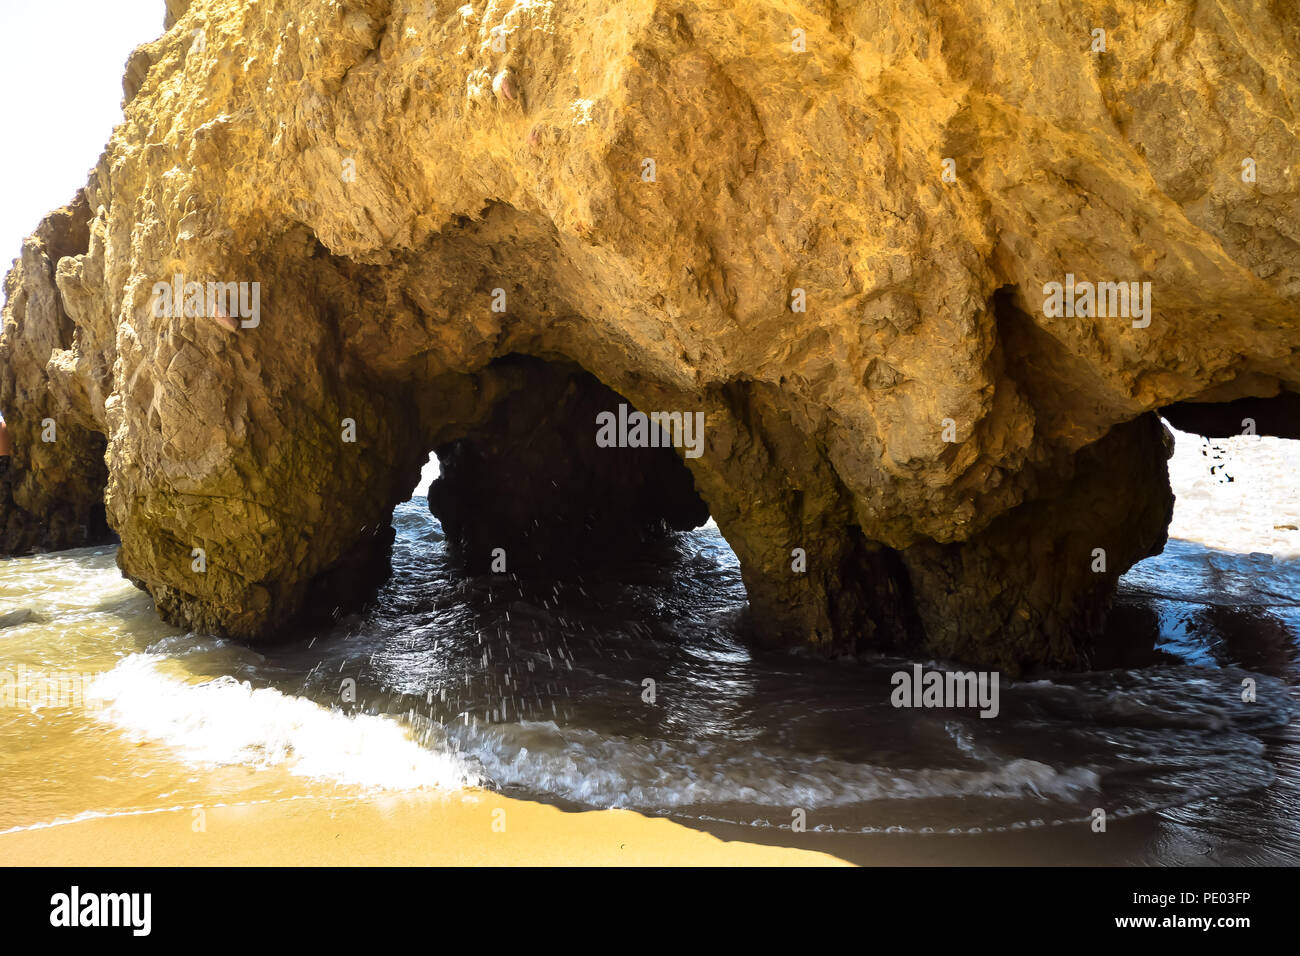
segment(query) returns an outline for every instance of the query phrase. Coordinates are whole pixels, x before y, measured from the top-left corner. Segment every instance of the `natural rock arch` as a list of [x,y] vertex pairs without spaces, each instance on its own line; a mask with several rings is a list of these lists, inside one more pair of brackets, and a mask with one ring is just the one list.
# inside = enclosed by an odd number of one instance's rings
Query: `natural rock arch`
[[[1300,29],[1280,7],[1147,3],[1120,23],[1102,2],[1034,10],[951,8],[651,2],[495,5],[379,0],[326,5],[280,0],[249,4],[168,2],[168,32],[130,58],[125,119],[76,203],[46,220],[7,279],[0,399],[19,448],[5,517],[10,551],[77,542],[101,486],[124,572],[150,591],[168,620],[256,640],[363,598],[384,575],[392,507],[412,487],[427,449],[461,440],[502,398],[498,361],[515,354],[578,367],[638,408],[704,413],[705,454],[683,462],[739,559],[762,641],[834,651],[915,649],[1008,667],[1082,664],[1118,573],[1162,544],[1170,503],[1157,410],[1189,401],[1223,402],[1300,391],[1300,250],[1294,60]],[[1153,284],[1153,321],[1047,314],[1040,290],[1066,276]],[[175,281],[259,283],[258,316],[158,314],[155,286]],[[50,410],[69,440],[36,452],[36,422]],[[1104,58],[1088,50],[1092,23],[1109,30]],[[796,25],[809,39],[803,53],[789,46]]]
[[690,473],[668,440],[682,440],[684,432],[653,434],[645,427],[631,436],[636,446],[596,441],[599,418],[638,415],[626,400],[575,365],[512,355],[494,361],[477,377],[476,388],[499,396],[478,422],[466,423],[463,434],[437,447],[441,472],[428,493],[429,506],[464,565],[476,573],[528,570],[559,575],[567,568],[586,570],[638,551],[670,531],[687,531],[706,523],[710,510],[697,493]]

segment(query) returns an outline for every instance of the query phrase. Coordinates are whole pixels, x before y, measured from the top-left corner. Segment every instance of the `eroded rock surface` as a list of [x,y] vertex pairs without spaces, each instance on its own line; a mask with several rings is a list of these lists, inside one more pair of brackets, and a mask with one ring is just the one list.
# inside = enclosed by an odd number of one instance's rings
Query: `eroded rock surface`
[[[391,507],[408,493],[429,450],[474,438],[512,392],[485,370],[509,354],[581,369],[639,409],[705,413],[705,452],[682,463],[741,562],[760,639],[832,652],[903,647],[1017,667],[1081,664],[1117,574],[1162,543],[1169,507],[1163,435],[1149,413],[1178,402],[1223,402],[1300,391],[1300,173],[1296,115],[1300,18],[1289,2],[1046,3],[1023,9],[1002,3],[534,2],[168,0],[165,35],[133,53],[126,75],[126,117],[75,205],[51,215],[6,280],[0,401],[18,444],[4,518],[7,550],[72,543],[102,487],[123,570],[151,592],[167,619],[254,639],[274,633],[309,609],[332,612],[361,598],[385,569]],[[1151,283],[1149,325],[1123,315],[1054,314],[1044,308],[1044,285],[1067,279]],[[259,284],[259,314],[159,314],[154,284],[182,281]],[[40,419],[58,419],[60,441],[38,451]],[[520,507],[551,511],[519,474]]]
[[[79,288],[75,282],[77,257],[85,255],[90,242],[88,205],[82,193],[72,205],[50,214],[34,234],[24,242],[22,254],[5,281],[6,331],[0,338],[0,404],[11,436],[17,436],[11,457],[0,468],[0,553],[22,553],[36,549],[54,550],[106,542],[112,538],[104,515],[105,438],[91,408],[85,374],[93,371],[85,361],[78,365],[72,342],[78,334],[74,312]],[[65,299],[58,283],[64,282],[69,298]]]

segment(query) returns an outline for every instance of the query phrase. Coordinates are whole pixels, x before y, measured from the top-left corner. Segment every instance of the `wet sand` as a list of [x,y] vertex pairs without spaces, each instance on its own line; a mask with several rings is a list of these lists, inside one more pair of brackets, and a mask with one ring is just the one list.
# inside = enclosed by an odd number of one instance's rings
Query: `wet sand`
[[0,834],[0,863],[7,865],[129,866],[242,865],[360,866],[367,865],[675,865],[815,866],[847,864],[825,853],[726,841],[673,822],[619,809],[570,813],[545,805],[507,798],[485,791],[465,791],[448,795],[354,796],[305,796],[205,808],[200,833],[193,807],[179,807],[98,817]]

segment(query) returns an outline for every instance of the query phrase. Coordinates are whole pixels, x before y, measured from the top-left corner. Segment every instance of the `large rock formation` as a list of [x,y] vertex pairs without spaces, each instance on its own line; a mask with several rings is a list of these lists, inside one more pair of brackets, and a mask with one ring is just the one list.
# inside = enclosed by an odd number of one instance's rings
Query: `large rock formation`
[[[517,524],[528,515],[549,528],[603,482],[594,513],[635,502],[629,525],[689,523],[693,497],[646,496],[652,481],[591,451],[538,482],[536,454],[503,454],[503,442],[522,414],[542,432],[580,427],[570,412],[603,391],[581,384],[582,395],[554,399],[557,378],[594,380],[632,408],[705,413],[703,454],[680,458],[740,560],[760,639],[827,650],[916,649],[1015,668],[1081,664],[1116,576],[1162,544],[1171,504],[1164,435],[1152,412],[1172,404],[1273,397],[1300,388],[1300,25],[1293,3],[167,0],[167,33],[132,54],[126,73],[126,117],[75,204],[53,216],[26,245],[6,284],[0,401],[18,446],[4,545],[61,547],[82,534],[107,468],[108,523],[120,534],[122,567],[173,621],[257,639],[301,616],[359,601],[382,578],[394,506],[433,447],[459,457],[435,506],[462,515],[511,488],[507,519],[461,527],[470,551],[501,535],[506,550],[528,544]],[[1053,308],[1046,283],[1149,282],[1151,310]],[[243,309],[229,301],[169,309],[156,284],[246,283]],[[552,373],[509,370],[515,354],[554,366]],[[41,419],[59,422],[59,441],[39,446]]]

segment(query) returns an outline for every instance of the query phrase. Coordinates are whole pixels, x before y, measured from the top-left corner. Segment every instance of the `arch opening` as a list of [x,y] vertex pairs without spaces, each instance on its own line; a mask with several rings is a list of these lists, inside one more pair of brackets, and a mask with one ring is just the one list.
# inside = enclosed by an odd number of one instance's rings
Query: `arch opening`
[[553,574],[590,570],[602,562],[637,556],[674,534],[703,526],[710,513],[673,438],[683,436],[651,430],[629,441],[603,442],[598,424],[602,415],[624,423],[638,413],[629,401],[575,363],[512,354],[495,361],[480,374],[480,388],[497,393],[496,399],[473,424],[433,446],[440,467],[428,490],[428,508],[441,523],[450,551],[469,573],[499,572]]

